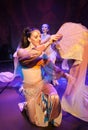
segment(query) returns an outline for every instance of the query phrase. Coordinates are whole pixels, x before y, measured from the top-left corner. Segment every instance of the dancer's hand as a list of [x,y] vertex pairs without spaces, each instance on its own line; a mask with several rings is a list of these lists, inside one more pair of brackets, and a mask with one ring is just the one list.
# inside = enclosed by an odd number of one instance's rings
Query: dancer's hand
[[63,37],[62,34],[54,34],[53,36],[52,34],[50,40],[53,42],[55,42],[59,40]]

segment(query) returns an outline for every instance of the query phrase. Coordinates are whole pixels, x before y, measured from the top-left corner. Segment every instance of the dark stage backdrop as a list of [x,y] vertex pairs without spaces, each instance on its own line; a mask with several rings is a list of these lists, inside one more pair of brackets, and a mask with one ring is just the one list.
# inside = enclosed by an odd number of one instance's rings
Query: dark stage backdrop
[[51,34],[55,33],[60,27],[64,22],[74,22],[81,23],[87,27],[88,27],[88,0],[0,0],[0,60],[2,60],[11,59],[12,57],[13,52],[15,51],[17,46],[20,41],[23,28],[29,26],[34,27],[38,27],[40,30],[40,28],[43,23],[48,23],[50,26],[50,30]]

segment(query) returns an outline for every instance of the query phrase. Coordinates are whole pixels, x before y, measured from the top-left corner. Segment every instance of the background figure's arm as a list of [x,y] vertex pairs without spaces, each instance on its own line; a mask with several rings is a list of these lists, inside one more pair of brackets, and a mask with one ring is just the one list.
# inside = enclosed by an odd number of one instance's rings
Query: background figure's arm
[[57,66],[50,61],[48,62],[47,63],[44,67],[46,73],[53,76],[53,79],[58,79],[62,77],[66,78],[67,79],[73,80],[72,76],[71,76],[67,73],[66,73]]

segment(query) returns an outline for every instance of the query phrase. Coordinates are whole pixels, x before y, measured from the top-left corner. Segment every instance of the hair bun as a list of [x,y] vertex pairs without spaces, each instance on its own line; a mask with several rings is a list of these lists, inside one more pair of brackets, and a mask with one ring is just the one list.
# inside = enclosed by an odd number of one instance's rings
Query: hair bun
[[27,38],[30,31],[30,29],[31,28],[27,27],[25,28],[24,28],[23,32],[26,37],[27,35]]

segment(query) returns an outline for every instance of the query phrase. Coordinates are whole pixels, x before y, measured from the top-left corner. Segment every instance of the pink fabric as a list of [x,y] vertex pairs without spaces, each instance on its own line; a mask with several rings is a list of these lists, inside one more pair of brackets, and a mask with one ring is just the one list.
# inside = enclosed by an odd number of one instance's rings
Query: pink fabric
[[69,22],[68,23],[64,23],[58,31],[57,33],[62,34],[63,36],[63,37],[56,46],[59,51],[62,58],[67,59],[73,59],[77,60],[82,61],[82,57],[83,49],[84,44],[86,44],[88,40],[88,32],[87,27],[86,29],[83,25],[75,23]]
[[[88,37],[82,37],[81,41],[82,40],[83,41],[81,45],[82,45],[81,48],[83,49],[79,50],[79,52],[81,55],[81,60],[80,57],[76,58],[72,58],[76,60],[75,61],[70,70],[70,74],[74,77],[74,81],[72,83],[69,79],[67,85],[66,90],[62,98],[62,101],[61,102],[63,110],[68,112],[73,115],[83,120],[88,122],[88,85],[85,85],[85,80],[87,71],[88,61]],[[80,46],[77,42],[78,47]],[[69,27],[70,29],[70,25],[69,23]],[[79,23],[78,26],[80,26]],[[86,28],[85,32],[87,30]],[[79,39],[78,39],[79,41],[81,40]],[[74,55],[75,57],[75,55],[73,52]],[[74,52],[76,51],[72,51]],[[77,28],[76,29],[77,31]],[[64,44],[65,46],[65,43]]]

